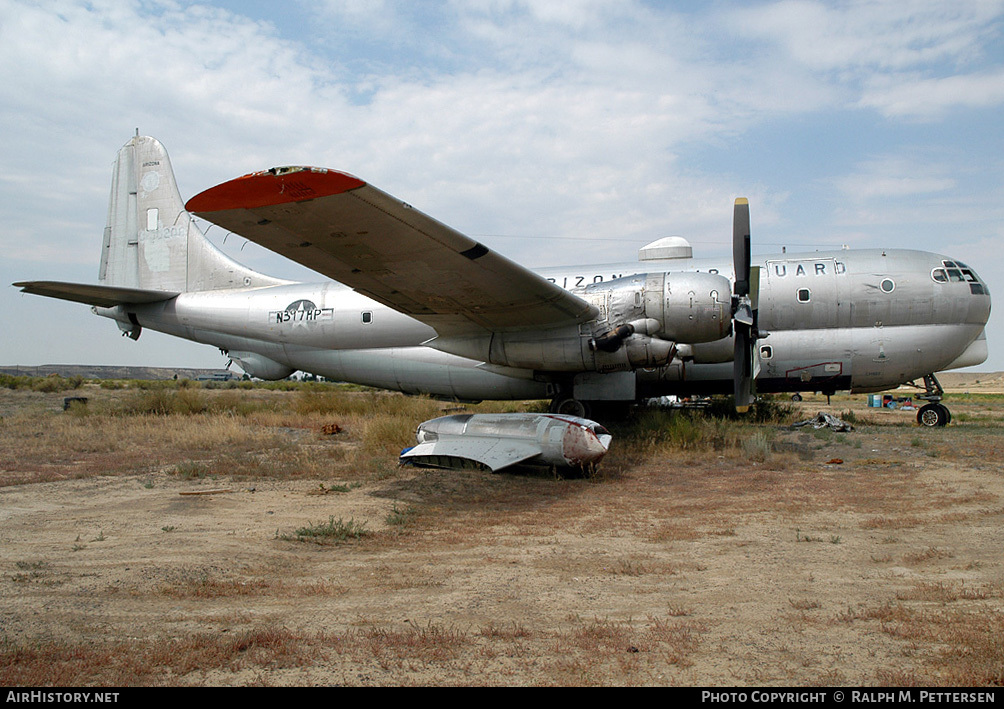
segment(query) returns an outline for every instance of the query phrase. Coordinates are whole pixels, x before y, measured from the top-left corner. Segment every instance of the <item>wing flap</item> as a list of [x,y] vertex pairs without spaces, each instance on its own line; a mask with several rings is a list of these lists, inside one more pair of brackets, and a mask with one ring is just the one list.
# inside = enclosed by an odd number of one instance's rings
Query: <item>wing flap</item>
[[147,290],[110,286],[52,281],[26,281],[12,284],[23,292],[108,308],[120,305],[154,303],[172,299],[181,293],[175,292]]
[[314,168],[283,168],[237,178],[193,197],[186,206],[191,212],[348,286],[375,300],[433,326],[442,335],[518,330],[576,324],[596,317],[595,307],[472,239],[351,175]]

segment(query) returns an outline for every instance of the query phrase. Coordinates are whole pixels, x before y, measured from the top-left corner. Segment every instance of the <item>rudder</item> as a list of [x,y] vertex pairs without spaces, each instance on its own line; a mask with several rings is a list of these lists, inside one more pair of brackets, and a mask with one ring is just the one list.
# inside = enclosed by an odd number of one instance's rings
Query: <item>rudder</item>
[[107,223],[104,233],[99,273],[101,284],[143,289],[181,292],[258,287],[288,283],[283,280],[261,274],[233,261],[207,240],[184,206],[166,150],[157,139],[137,135],[120,150],[114,165]]

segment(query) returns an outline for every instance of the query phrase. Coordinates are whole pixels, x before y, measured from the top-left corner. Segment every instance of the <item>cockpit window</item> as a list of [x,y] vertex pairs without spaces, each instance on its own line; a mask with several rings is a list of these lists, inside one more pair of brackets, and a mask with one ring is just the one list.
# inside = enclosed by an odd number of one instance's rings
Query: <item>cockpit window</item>
[[942,268],[934,268],[931,273],[932,279],[936,282],[940,283],[953,282],[967,282],[971,285],[971,291],[975,294],[982,294],[986,292],[985,288],[975,271],[962,262],[946,260],[942,260]]

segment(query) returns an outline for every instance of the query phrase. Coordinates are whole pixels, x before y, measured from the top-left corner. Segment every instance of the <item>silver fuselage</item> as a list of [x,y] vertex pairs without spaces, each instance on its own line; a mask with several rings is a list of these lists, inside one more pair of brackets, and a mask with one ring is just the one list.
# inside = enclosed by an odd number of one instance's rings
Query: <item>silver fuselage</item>
[[[944,369],[977,364],[987,357],[983,331],[990,312],[990,292],[973,271],[945,256],[912,250],[846,250],[756,257],[753,264],[761,266],[759,328],[768,335],[758,342],[757,391],[881,391]],[[117,320],[123,329],[137,325],[224,349],[252,375],[276,379],[295,369],[332,379],[399,391],[474,400],[540,398],[550,396],[547,373],[488,364],[443,352],[424,344],[437,337],[431,327],[382,305],[338,283],[329,281],[253,288],[183,293],[170,301],[94,310]],[[719,343],[695,347],[693,358],[675,358],[668,366],[635,370],[637,397],[731,392],[733,378],[729,338]],[[641,273],[689,271],[719,272],[731,278],[731,265],[692,259],[679,259],[537,270],[542,276],[573,292],[592,284]]]

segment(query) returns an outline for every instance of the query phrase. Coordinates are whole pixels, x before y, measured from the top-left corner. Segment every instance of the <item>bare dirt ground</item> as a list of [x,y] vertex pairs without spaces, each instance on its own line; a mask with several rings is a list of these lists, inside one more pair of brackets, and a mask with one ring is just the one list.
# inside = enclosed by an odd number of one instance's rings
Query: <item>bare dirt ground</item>
[[[329,476],[251,479],[248,475],[187,477],[153,459],[138,472],[84,473],[96,452],[49,456],[46,465],[65,479],[0,488],[0,684],[397,685],[403,684],[796,685],[1001,684],[1004,680],[1004,475],[999,457],[1004,438],[1002,403],[985,400],[951,402],[955,423],[944,430],[920,430],[908,411],[869,410],[860,397],[807,397],[801,411],[854,412],[856,431],[844,434],[764,424],[770,445],[740,449],[658,448],[646,454],[612,451],[607,469],[591,480],[562,480],[541,472],[506,474],[403,469],[361,476],[338,490]],[[321,544],[299,539],[296,529],[339,521],[361,526],[361,537]],[[62,395],[0,394],[5,417],[28,401],[55,409]],[[24,480],[39,464],[3,458],[0,481]],[[296,443],[319,457],[335,438],[305,437]],[[974,382],[952,382],[951,388],[976,391]]]

